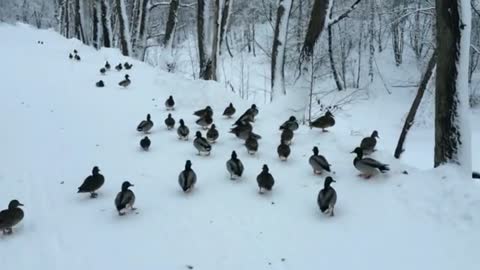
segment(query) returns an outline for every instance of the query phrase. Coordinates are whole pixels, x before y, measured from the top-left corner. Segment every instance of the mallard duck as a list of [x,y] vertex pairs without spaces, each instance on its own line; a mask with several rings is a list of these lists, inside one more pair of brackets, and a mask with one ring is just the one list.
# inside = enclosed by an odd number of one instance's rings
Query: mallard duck
[[216,128],[215,124],[212,124],[209,130],[207,131],[206,136],[207,140],[211,143],[215,143],[219,136],[219,133],[217,129]]
[[69,54],[69,58],[72,59],[73,59],[73,56],[70,52]]
[[363,151],[360,147],[356,147],[355,150],[350,153],[356,153],[357,156],[355,158],[353,162],[355,168],[361,172],[362,173],[358,176],[361,176],[367,179],[378,172],[384,173],[389,170],[388,164],[384,164],[374,159],[370,158],[363,158]]
[[232,151],[231,158],[226,163],[227,170],[230,174],[230,179],[233,180],[238,177],[241,177],[243,173],[244,169],[244,167],[240,159],[239,160],[235,151]]
[[324,156],[320,155],[319,154],[319,149],[315,146],[313,149],[313,155],[309,158],[309,162],[313,170],[314,174],[320,174],[324,171],[330,172],[330,165]]
[[212,118],[213,116],[213,111],[211,107],[210,106],[206,106],[204,109],[198,110],[194,112],[194,116],[195,115],[199,117],[203,117],[207,114],[209,114]]
[[252,155],[256,153],[258,150],[259,145],[257,140],[253,133],[250,133],[250,136],[246,139],[245,143],[246,149],[247,147],[247,152]]
[[369,155],[375,151],[375,147],[377,142],[376,138],[379,138],[378,133],[376,130],[374,130],[371,135],[370,137],[366,137],[362,139],[360,146],[360,147],[363,151],[364,156],[365,155]]
[[12,234],[13,230],[12,228],[22,221],[24,217],[24,211],[18,206],[25,206],[22,204],[17,200],[11,200],[8,206],[8,209],[0,211],[0,230],[2,230],[3,234]]
[[480,173],[478,172],[472,172],[472,178],[475,179],[480,179]]
[[336,192],[331,186],[332,181],[333,182],[337,182],[331,177],[329,176],[325,178],[324,187],[319,193],[317,199],[317,203],[322,213],[332,216],[334,216],[334,207],[336,203],[337,197]]
[[254,104],[242,114],[234,124],[234,125],[247,124],[247,123],[254,122],[255,120],[256,115],[258,115],[258,110],[255,104]]
[[135,209],[133,206],[135,202],[135,195],[133,191],[128,188],[135,186],[128,181],[126,181],[122,183],[121,191],[117,194],[117,195],[114,202],[117,210],[120,216],[121,216],[125,215],[128,210],[130,210],[134,211]]
[[299,127],[299,125],[295,117],[296,116],[290,116],[289,120],[288,120],[281,125],[279,129],[281,130],[290,129],[292,131],[294,131],[298,129]]
[[167,118],[166,118],[164,122],[165,122],[165,126],[166,125],[168,130],[173,129],[175,125],[175,120],[172,116],[171,113],[169,113]]
[[323,132],[327,132],[326,128],[333,127],[335,124],[335,120],[332,113],[329,111],[327,111],[324,116],[322,116],[310,123],[310,128],[314,128],[313,127],[317,128],[321,128]]
[[249,109],[251,114],[255,117],[258,115],[259,111],[256,105],[257,104],[252,104],[250,109]]
[[130,64],[127,62],[124,63],[124,67],[126,70],[130,70],[133,66],[133,64]]
[[104,80],[99,80],[101,81],[96,82],[96,87],[99,87],[100,88],[105,86],[104,82],[102,81]]
[[208,141],[203,137],[200,131],[197,131],[196,133],[196,137],[193,142],[194,146],[198,151],[198,155],[201,155],[201,153],[205,153],[208,155],[210,155],[211,148],[212,148]]
[[152,128],[154,125],[153,120],[152,122],[150,114],[147,114],[146,120],[142,120],[138,126],[137,127],[137,131],[140,132],[148,133]]
[[179,139],[186,140],[188,140],[189,130],[189,129],[185,124],[183,119],[180,119],[179,122],[179,126],[177,130],[177,133],[179,137]]
[[292,142],[294,135],[293,131],[291,129],[285,128],[287,129],[283,129],[281,136],[281,139],[285,144],[290,145]]
[[196,174],[195,173],[191,168],[192,164],[190,160],[187,160],[185,165],[185,169],[179,174],[178,181],[180,186],[185,193],[189,192],[193,189],[195,184],[196,184],[197,178]]
[[274,180],[273,176],[269,173],[269,169],[267,165],[265,164],[264,163],[262,170],[262,171],[257,177],[257,181],[259,188],[259,193],[262,194],[263,194],[265,190],[270,191],[271,191],[274,185]]
[[100,72],[103,76],[105,74],[107,70],[105,68],[101,68],[100,71]]
[[148,136],[146,136],[140,141],[140,145],[143,150],[148,151],[149,148],[151,144],[150,138],[149,140]]
[[121,71],[122,69],[123,68],[121,63],[119,63],[116,67],[115,65],[115,69],[118,71]]
[[125,79],[119,82],[118,85],[124,87],[125,87],[129,86],[131,82],[129,78],[129,76],[127,73],[125,76]]
[[106,60],[105,67],[107,70],[110,70],[111,66],[109,62],[107,61]]
[[78,52],[75,48],[73,51],[74,54],[77,54]]
[[290,155],[291,151],[290,147],[282,140],[280,144],[277,148],[277,152],[280,159],[280,160],[285,161],[287,160],[289,155]]
[[168,99],[165,101],[165,105],[167,110],[174,110],[175,102],[172,95],[170,95]]
[[100,169],[96,166],[92,168],[92,175],[88,176],[84,181],[80,187],[78,189],[78,193],[89,193],[91,194],[90,198],[96,198],[98,194],[95,192],[102,187],[105,181],[104,176],[99,173]]
[[229,118],[230,118],[235,114],[236,110],[232,103],[230,103],[228,107],[227,106],[223,113],[223,116],[225,116]]
[[74,57],[75,60],[80,61],[81,59],[81,57],[77,54],[75,54]]
[[213,123],[213,119],[209,112],[205,114],[205,115],[201,117],[197,120],[196,119],[196,124],[201,126],[203,130],[204,129],[208,129],[209,126]]
[[252,125],[248,122],[244,124],[240,124],[230,130],[230,131],[228,132],[233,134],[239,138],[245,140],[248,138],[253,129]]

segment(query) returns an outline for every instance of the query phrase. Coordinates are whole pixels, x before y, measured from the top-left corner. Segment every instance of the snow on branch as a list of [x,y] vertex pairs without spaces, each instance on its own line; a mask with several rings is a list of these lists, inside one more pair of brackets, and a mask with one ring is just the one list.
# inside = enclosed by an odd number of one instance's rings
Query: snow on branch
[[343,19],[349,16],[349,15],[356,7],[361,1],[362,0],[356,0],[351,6],[351,7],[344,12],[344,13],[333,19],[329,20],[327,25],[330,26],[331,26],[337,23]]
[[[168,6],[172,3],[168,2],[158,2],[154,3],[151,3],[149,10],[151,11],[156,8],[159,7],[164,6]],[[180,3],[179,6],[179,7],[192,8],[196,6],[198,4],[196,3],[184,4]]]

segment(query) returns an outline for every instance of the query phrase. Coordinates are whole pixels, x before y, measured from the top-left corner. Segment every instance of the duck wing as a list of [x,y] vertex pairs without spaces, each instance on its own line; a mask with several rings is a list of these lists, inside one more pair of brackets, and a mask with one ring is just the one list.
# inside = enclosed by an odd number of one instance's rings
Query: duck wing
[[370,158],[364,158],[359,161],[360,162],[365,165],[370,167],[378,169],[382,172],[390,170],[389,169],[388,164],[384,164],[374,159]]

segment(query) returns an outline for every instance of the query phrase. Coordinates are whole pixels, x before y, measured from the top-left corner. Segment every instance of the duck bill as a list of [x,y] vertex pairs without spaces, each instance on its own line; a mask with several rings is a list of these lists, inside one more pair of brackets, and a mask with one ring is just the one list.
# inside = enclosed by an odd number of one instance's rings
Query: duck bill
[[19,202],[19,206],[24,206],[24,204],[20,203]]

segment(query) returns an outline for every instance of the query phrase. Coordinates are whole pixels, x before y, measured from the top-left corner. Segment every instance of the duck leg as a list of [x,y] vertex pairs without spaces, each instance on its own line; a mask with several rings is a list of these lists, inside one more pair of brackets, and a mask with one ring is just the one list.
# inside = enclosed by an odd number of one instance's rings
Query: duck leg
[[91,194],[90,198],[97,198],[98,194],[94,192],[91,192]]

